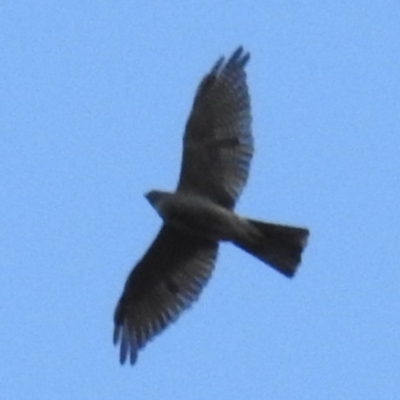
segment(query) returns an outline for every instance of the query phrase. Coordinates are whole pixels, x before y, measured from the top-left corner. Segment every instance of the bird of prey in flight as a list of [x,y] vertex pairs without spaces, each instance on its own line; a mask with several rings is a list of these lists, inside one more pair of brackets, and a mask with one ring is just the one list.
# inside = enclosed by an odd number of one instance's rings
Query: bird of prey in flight
[[154,190],[147,193],[146,198],[162,218],[163,224],[153,243],[129,275],[114,314],[114,344],[120,344],[120,361],[123,365],[128,358],[131,364],[136,363],[138,350],[144,347],[153,337],[161,332],[197,299],[213,272],[220,242],[230,242],[259,259],[287,277],[293,276],[301,260],[301,254],[306,244],[309,233],[308,229],[257,221],[241,217],[234,212],[234,206],[246,183],[253,152],[250,101],[246,79],[245,67],[251,56],[240,47],[228,59],[220,58],[200,83],[186,127],[183,142],[183,157],[178,185],[175,192]]

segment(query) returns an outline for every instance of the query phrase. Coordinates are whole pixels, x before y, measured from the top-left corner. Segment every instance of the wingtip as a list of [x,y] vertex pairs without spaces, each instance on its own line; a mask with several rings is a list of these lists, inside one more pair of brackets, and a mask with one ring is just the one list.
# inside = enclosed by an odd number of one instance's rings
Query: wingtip
[[227,65],[233,65],[233,64],[242,66],[243,67],[246,65],[250,58],[250,52],[245,51],[243,46],[241,45],[237,47],[237,48],[232,54],[230,58],[227,63]]
[[211,70],[210,74],[215,75],[219,74],[223,69],[228,68],[234,66],[242,68],[247,64],[250,58],[250,52],[245,51],[243,46],[241,45],[236,48],[236,49],[225,63],[225,57],[221,56],[214,65]]
[[113,345],[120,345],[119,354],[119,361],[121,365],[124,365],[129,358],[129,362],[132,366],[137,362],[137,350],[138,352],[136,341],[134,335],[130,334],[129,329],[126,323],[122,325],[115,325],[113,333]]

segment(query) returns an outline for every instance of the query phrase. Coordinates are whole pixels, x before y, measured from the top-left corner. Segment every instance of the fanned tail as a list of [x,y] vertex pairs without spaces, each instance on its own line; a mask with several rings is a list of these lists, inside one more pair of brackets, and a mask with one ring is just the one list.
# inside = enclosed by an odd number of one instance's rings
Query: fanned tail
[[248,219],[247,221],[251,225],[252,229],[240,238],[233,241],[234,244],[266,263],[287,277],[292,277],[295,273],[301,261],[301,255],[306,245],[309,234],[309,229],[262,222]]

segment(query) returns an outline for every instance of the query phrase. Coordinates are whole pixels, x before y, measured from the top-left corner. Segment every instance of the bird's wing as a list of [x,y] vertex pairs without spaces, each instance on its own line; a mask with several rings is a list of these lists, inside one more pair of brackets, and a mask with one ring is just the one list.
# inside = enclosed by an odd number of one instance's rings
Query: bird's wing
[[246,183],[253,151],[253,139],[251,129],[251,120],[250,101],[244,68],[250,57],[240,46],[228,60],[221,57],[211,70],[203,79],[197,91],[191,113],[185,129],[183,156],[180,178],[178,185],[178,191],[186,191],[202,195],[227,208],[232,208]]
[[123,293],[114,314],[114,343],[117,344],[120,340],[120,360],[123,364],[129,356],[132,365],[137,359],[137,351],[156,335],[164,330],[168,324],[174,321],[182,311],[191,305],[197,298],[210,277],[214,266],[218,248],[218,243],[196,237],[192,237],[166,225],[164,225],[145,255],[128,277]]

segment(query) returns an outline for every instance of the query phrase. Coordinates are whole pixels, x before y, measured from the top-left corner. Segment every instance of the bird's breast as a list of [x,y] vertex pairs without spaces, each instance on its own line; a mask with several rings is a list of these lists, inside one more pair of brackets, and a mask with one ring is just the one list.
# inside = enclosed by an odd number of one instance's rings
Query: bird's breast
[[163,216],[164,221],[190,234],[203,237],[212,240],[231,240],[235,233],[238,217],[231,211],[223,208],[209,200],[198,196],[177,193],[170,196],[168,200],[164,204]]

